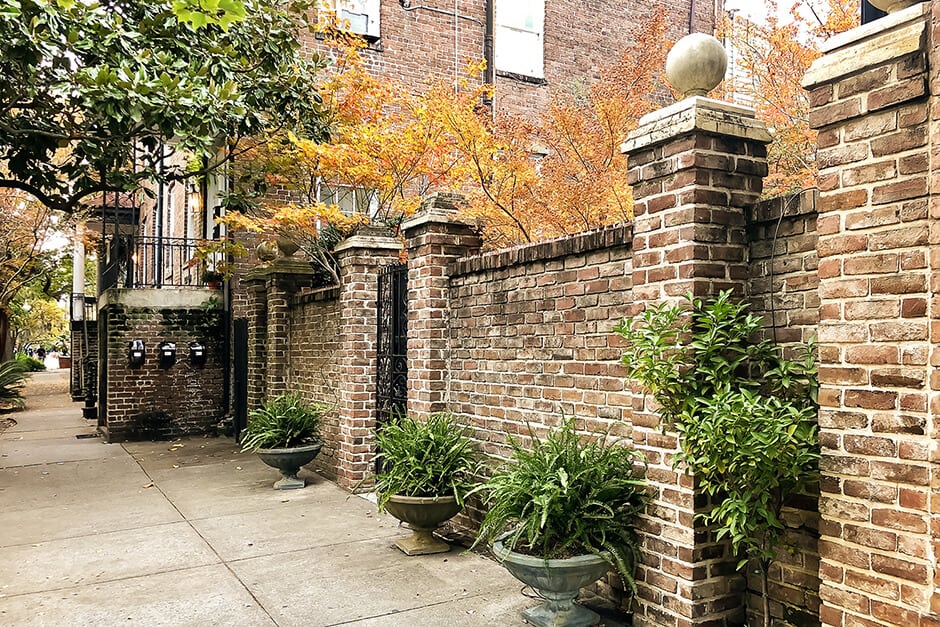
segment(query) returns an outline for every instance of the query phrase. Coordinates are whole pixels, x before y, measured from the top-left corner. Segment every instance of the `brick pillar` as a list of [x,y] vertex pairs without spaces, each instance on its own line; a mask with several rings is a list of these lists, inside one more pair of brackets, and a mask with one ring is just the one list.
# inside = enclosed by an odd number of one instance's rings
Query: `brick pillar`
[[935,76],[940,60],[932,38],[940,22],[940,2],[919,4],[833,38],[803,80],[811,100],[810,123],[818,130],[819,196],[818,210],[820,299],[819,348],[821,470],[820,529],[821,622],[825,625],[937,625],[940,611],[937,564],[940,533],[940,480],[937,445],[940,379],[934,366],[940,366],[940,300],[940,196],[936,185],[940,80]]
[[266,285],[267,277],[266,268],[261,267],[251,270],[241,279],[241,283],[244,287],[248,302],[246,309],[248,324],[248,362],[247,385],[247,403],[249,411],[260,407],[265,397],[265,374],[267,335],[267,292]]
[[[644,117],[624,144],[635,201],[633,276],[633,294],[638,306],[677,298],[689,292],[703,297],[731,287],[743,298],[747,272],[745,210],[758,199],[766,170],[767,130],[748,109],[696,96]],[[674,471],[671,464],[679,445],[675,431],[661,432],[657,413],[637,398],[633,420],[634,442],[650,462],[647,477],[654,491],[655,504],[649,508],[640,528],[644,554],[638,573],[639,590],[634,621],[635,625],[726,625],[742,620],[744,578],[735,571],[735,560],[726,544],[719,544],[693,517],[709,505],[706,498],[696,489],[694,477]]]
[[337,247],[335,253],[339,265],[341,281],[340,291],[339,376],[338,438],[336,443],[337,481],[343,487],[352,488],[371,472],[374,453],[372,438],[372,429],[375,423],[376,388],[377,298],[378,273],[381,266],[398,262],[402,244],[396,238],[360,230],[359,234],[349,238]]
[[447,409],[449,329],[449,265],[455,260],[478,252],[483,242],[470,225],[457,220],[457,206],[463,197],[456,194],[436,194],[426,199],[419,211],[402,225],[409,257],[408,374],[408,414],[425,419],[429,414]]
[[289,391],[287,385],[289,376],[291,345],[290,312],[292,297],[303,287],[310,287],[316,275],[309,262],[291,257],[277,257],[268,268],[266,280],[266,324],[267,336],[265,344],[265,398],[271,398]]

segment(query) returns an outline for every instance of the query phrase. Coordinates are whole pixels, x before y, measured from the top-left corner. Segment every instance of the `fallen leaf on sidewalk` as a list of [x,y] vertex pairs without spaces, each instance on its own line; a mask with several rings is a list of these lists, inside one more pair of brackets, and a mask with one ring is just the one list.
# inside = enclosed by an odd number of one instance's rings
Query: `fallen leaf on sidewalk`
[[154,487],[154,484],[152,482],[143,486],[143,488],[149,488]]

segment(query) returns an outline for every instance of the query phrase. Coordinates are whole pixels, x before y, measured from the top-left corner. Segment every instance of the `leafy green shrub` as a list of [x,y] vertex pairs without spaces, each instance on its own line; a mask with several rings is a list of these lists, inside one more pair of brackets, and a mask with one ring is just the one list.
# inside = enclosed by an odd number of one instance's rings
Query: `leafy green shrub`
[[16,356],[15,360],[23,367],[25,372],[41,371],[46,370],[46,366],[41,360],[31,357],[25,353],[21,353]]
[[699,516],[707,523],[715,526],[718,538],[729,537],[734,550],[740,554],[739,569],[751,559],[756,560],[762,573],[765,620],[769,620],[766,575],[786,532],[780,511],[789,496],[809,489],[818,477],[817,393],[816,368],[813,342],[803,347],[799,360],[786,359],[781,348],[770,341],[753,342],[751,338],[761,327],[761,318],[749,313],[747,304],[732,302],[729,290],[708,302],[687,296],[688,307],[663,302],[624,322],[615,329],[628,342],[623,358],[628,377],[642,384],[660,406],[664,427],[673,426],[680,434],[680,451],[675,464],[684,463],[699,481],[702,490],[716,499],[715,507]]
[[248,423],[241,436],[242,451],[251,451],[261,448],[290,448],[313,443],[319,441],[319,428],[322,417],[328,409],[326,405],[307,403],[295,394],[284,394],[264,403],[262,407],[250,412]]
[[441,413],[431,415],[425,423],[406,416],[391,421],[376,432],[377,459],[381,461],[383,468],[376,476],[376,487],[379,508],[383,509],[389,498],[394,495],[418,497],[453,495],[462,506],[465,494],[476,484],[480,461],[469,435],[469,430],[457,424],[450,414]]
[[474,547],[482,542],[492,542],[507,533],[503,539],[504,546],[511,550],[550,559],[590,553],[603,557],[616,569],[630,590],[635,590],[634,574],[638,553],[634,523],[647,501],[645,482],[637,473],[634,467],[641,455],[603,434],[584,438],[575,431],[574,418],[567,418],[560,428],[551,430],[544,439],[539,439],[530,428],[531,448],[524,448],[515,438],[509,437],[513,455],[479,489],[485,496],[487,509]]
[[16,359],[0,363],[0,401],[5,405],[11,405],[15,407],[21,407],[23,404],[22,393],[22,387],[28,375],[26,368]]

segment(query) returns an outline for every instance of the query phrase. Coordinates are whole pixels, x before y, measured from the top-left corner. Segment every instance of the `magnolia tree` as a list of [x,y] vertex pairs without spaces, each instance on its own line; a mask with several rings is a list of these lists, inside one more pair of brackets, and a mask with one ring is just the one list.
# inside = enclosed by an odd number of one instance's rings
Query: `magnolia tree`
[[808,96],[801,86],[802,79],[812,62],[820,56],[819,46],[825,39],[856,26],[859,20],[858,2],[847,0],[799,0],[792,5],[788,14],[781,16],[776,0],[766,0],[768,18],[763,22],[750,21],[740,16],[723,24],[721,30],[736,52],[738,65],[743,71],[726,85],[726,90],[736,92],[752,99],[759,118],[765,121],[772,130],[773,138],[768,154],[770,170],[764,186],[765,196],[772,196],[813,186],[816,181],[816,132],[809,127],[808,117],[809,107]]
[[[325,24],[321,30],[332,63],[315,87],[322,96],[321,112],[330,137],[325,141],[299,138],[289,133],[271,133],[257,141],[251,153],[239,161],[238,187],[228,203],[241,211],[229,213],[225,220],[233,228],[294,237],[329,279],[337,280],[331,249],[356,226],[370,221],[394,228],[417,208],[428,192],[443,190],[465,192],[464,217],[480,222],[489,247],[523,243],[626,221],[632,217],[632,200],[626,181],[626,160],[618,147],[641,115],[655,108],[654,97],[666,95],[660,76],[668,44],[664,39],[665,21],[659,13],[638,28],[619,62],[605,69],[597,84],[573,83],[554,97],[548,109],[524,119],[508,115],[493,116],[484,103],[492,88],[479,80],[483,63],[468,63],[465,77],[455,83],[431,79],[419,89],[385,78],[380,80],[367,71],[360,52],[364,43]],[[336,202],[343,193],[349,196],[346,202]]]
[[319,100],[313,86],[320,59],[304,57],[298,37],[308,4],[298,0],[0,0],[0,187],[24,191],[51,209],[73,214],[101,191],[135,191],[142,182],[201,175],[206,168],[175,167],[166,158],[169,148],[207,157],[216,154],[219,144],[227,145],[229,157],[238,155],[240,140],[272,128],[290,129],[303,136],[322,137]]

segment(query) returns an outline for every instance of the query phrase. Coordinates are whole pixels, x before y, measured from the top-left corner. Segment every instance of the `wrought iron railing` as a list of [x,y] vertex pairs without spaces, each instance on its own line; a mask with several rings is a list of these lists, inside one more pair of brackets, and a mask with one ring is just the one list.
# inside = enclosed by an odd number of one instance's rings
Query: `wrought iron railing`
[[129,287],[203,287],[201,264],[196,256],[199,240],[184,238],[149,237],[137,236],[133,243],[132,270],[129,274],[131,278]]

